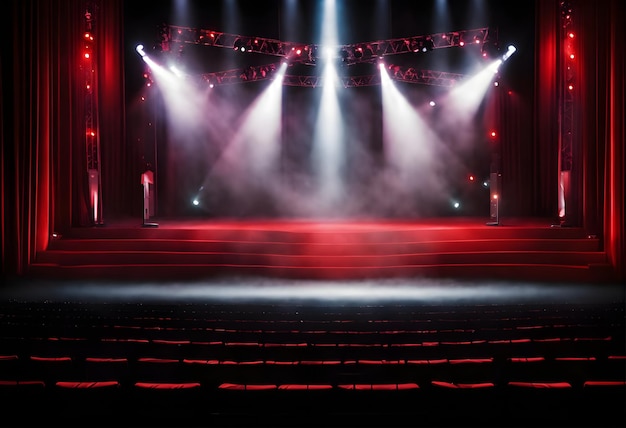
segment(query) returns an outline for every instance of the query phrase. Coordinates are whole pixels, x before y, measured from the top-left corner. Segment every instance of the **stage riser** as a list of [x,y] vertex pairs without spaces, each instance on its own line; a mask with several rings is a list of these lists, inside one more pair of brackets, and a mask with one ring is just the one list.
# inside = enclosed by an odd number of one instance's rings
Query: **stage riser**
[[136,239],[74,239],[54,240],[50,242],[49,250],[62,251],[108,251],[171,252],[236,253],[262,253],[296,255],[322,256],[339,255],[371,255],[460,252],[493,251],[548,251],[571,252],[594,252],[600,250],[599,239],[525,239],[489,239],[409,242],[405,241],[372,243],[366,242],[344,243],[296,243],[231,241]]
[[547,222],[528,222],[513,226],[491,226],[475,219],[442,219],[438,221],[404,222],[400,221],[316,223],[301,221],[234,221],[161,224],[154,228],[134,226],[75,228],[64,236],[50,240],[48,249],[37,254],[28,272],[35,276],[52,277],[142,279],[192,279],[224,275],[254,275],[291,278],[346,279],[422,276],[437,277],[596,281],[609,277],[610,265],[597,237],[587,235],[583,229],[553,227]]
[[314,231],[294,228],[285,231],[273,229],[264,229],[260,230],[248,229],[244,226],[240,229],[172,229],[150,228],[121,229],[95,228],[75,229],[66,238],[83,239],[159,239],[252,242],[348,244],[398,242],[463,241],[467,240],[496,239],[580,239],[588,237],[580,228],[523,228],[523,235],[520,235],[520,228],[504,227],[457,228],[453,227],[443,228],[423,228],[397,227],[389,230],[353,227],[357,230],[351,230],[348,224],[347,228],[313,227]]

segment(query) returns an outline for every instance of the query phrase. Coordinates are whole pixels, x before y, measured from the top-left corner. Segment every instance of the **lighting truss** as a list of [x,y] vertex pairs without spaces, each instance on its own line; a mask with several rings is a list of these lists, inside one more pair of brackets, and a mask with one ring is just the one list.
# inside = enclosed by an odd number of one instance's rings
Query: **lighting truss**
[[252,66],[215,72],[201,74],[199,79],[212,85],[219,85],[241,83],[263,80],[272,78],[279,64],[272,63],[272,64],[257,66]]
[[[290,60],[310,65],[316,65],[321,46],[314,44],[306,44],[282,41],[274,39],[248,36],[226,33],[213,30],[169,25],[162,29],[162,36],[167,40],[161,45],[170,48],[171,43],[201,45],[241,50],[286,58]],[[475,44],[481,46],[487,43],[493,43],[495,35],[491,35],[488,27],[399,38],[336,46],[334,55],[347,64],[353,64],[374,61],[378,58],[391,55],[426,52],[439,49]]]
[[448,87],[453,87],[458,82],[466,78],[466,75],[433,70],[417,69],[413,67],[408,67],[392,65],[388,67],[390,71],[390,78],[393,80],[405,82],[436,86]]
[[[447,87],[453,87],[458,81],[463,80],[466,76],[462,74],[453,73],[402,66],[392,64],[387,67],[392,80],[409,83]],[[199,80],[214,86],[258,81],[273,79],[279,64],[272,63],[267,65],[255,66],[202,74]],[[313,87],[319,87],[323,85],[323,76],[318,76],[285,74],[283,78],[283,85],[288,86]],[[381,84],[380,73],[370,75],[350,76],[339,77],[344,87],[374,86]]]
[[204,29],[200,29],[170,25],[165,28],[165,33],[169,43],[191,44],[217,47],[222,48],[239,49],[244,48],[246,52],[258,53],[286,58],[290,58],[294,56],[296,52],[299,48],[302,52],[300,61],[312,65],[314,64],[313,57],[312,45],[301,44],[266,38],[245,36]]
[[475,44],[482,46],[490,40],[489,27],[475,29],[433,34],[377,41],[344,45],[340,47],[340,55],[345,64],[353,64],[367,62],[372,62],[379,58],[391,55],[415,53],[425,53],[437,49],[456,47],[461,47],[466,45]]

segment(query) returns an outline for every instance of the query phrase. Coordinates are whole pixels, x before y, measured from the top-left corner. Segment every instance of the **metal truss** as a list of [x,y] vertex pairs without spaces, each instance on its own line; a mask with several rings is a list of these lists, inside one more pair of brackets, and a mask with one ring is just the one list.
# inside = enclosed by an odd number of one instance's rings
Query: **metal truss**
[[297,56],[301,62],[314,65],[312,45],[300,44],[265,38],[245,36],[204,29],[175,26],[165,26],[161,33],[164,40],[162,44],[163,50],[170,50],[172,43],[202,45],[223,48],[228,48],[241,51],[258,53],[292,59]]
[[339,48],[339,54],[343,62],[349,64],[353,64],[365,62],[370,62],[379,58],[391,55],[415,53],[425,53],[437,49],[456,47],[461,47],[472,44],[477,44],[482,47],[485,43],[490,43],[491,36],[489,32],[489,27],[475,29],[416,36],[385,40],[344,45]]
[[571,17],[572,13],[571,5],[569,1],[561,1],[561,31],[562,51],[560,56],[561,60],[561,101],[560,105],[561,115],[560,134],[561,148],[560,152],[561,156],[561,170],[571,170],[572,166],[572,154],[574,138],[574,118],[575,114],[574,91],[576,84],[576,76],[574,63],[570,59],[570,54],[574,54],[573,44],[568,35],[571,29],[572,21]]
[[[447,87],[453,87],[458,81],[463,80],[466,76],[462,74],[453,73],[402,66],[392,64],[387,66],[391,80],[397,81],[418,84]],[[273,79],[280,64],[269,64],[260,66],[252,66],[241,69],[235,69],[217,72],[202,74],[199,79],[212,86],[230,84],[242,83]],[[323,76],[293,75],[286,74],[282,77],[284,86],[319,87],[323,85]],[[380,74],[371,74],[373,75],[345,76],[339,78],[344,87],[374,86],[381,83]]]
[[[375,63],[381,58],[393,55],[426,53],[432,50],[470,45],[480,45],[482,50],[497,45],[497,32],[491,30],[487,27],[472,29],[343,45],[332,47],[331,57],[347,66],[359,63]],[[266,38],[240,35],[205,29],[167,25],[161,28],[161,49],[165,52],[172,51],[175,45],[191,44],[233,49],[238,51],[264,54],[283,58],[291,64],[297,63],[316,66],[321,54],[321,45],[289,42]],[[393,80],[411,83],[449,87],[465,77],[465,75],[431,70],[422,70],[396,65],[389,66],[390,76]],[[269,64],[261,66],[250,66],[243,69],[235,69],[204,74],[200,77],[211,85],[242,83],[273,78],[278,64]],[[322,76],[284,75],[283,84],[289,86],[318,87],[323,85]],[[340,78],[344,87],[372,86],[380,84],[380,74],[359,76],[349,76]]]
[[[162,41],[161,46],[164,51],[170,50],[172,44],[192,44],[218,47],[282,57],[287,59],[311,65],[315,65],[322,54],[320,45],[289,42],[266,38],[239,35],[211,30],[169,25],[164,27],[161,32]],[[438,49],[476,44],[480,46],[497,43],[497,34],[491,33],[488,27],[474,29],[399,38],[343,45],[332,47],[331,55],[342,60],[345,64],[353,64],[374,61],[378,58],[391,55],[426,52]]]

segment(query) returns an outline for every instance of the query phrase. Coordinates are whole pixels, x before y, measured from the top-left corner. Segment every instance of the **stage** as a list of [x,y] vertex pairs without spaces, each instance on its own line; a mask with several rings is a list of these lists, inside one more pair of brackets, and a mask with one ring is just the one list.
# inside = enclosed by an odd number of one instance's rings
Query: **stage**
[[612,281],[611,271],[600,239],[579,227],[558,227],[549,219],[529,218],[501,219],[495,226],[488,218],[444,217],[423,219],[309,219],[207,218],[151,219],[149,227],[140,219],[111,220],[92,227],[74,228],[66,234],[51,236],[47,250],[39,253],[29,269],[28,277],[54,279],[154,280],[198,280],[220,277],[247,276],[292,279],[339,280],[399,278],[438,278],[482,280],[505,280],[594,283]]

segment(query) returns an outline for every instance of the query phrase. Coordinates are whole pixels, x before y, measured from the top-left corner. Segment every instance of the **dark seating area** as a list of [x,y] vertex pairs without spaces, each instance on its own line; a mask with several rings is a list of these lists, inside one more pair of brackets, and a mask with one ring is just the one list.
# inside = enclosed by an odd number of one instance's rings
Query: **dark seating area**
[[623,406],[626,396],[626,362],[624,304],[619,291],[604,299],[546,299],[492,300],[478,297],[466,302],[447,301],[361,302],[349,298],[329,303],[293,299],[177,301],[110,300],[5,298],[0,313],[0,389],[4,409],[15,409],[13,425],[68,426],[305,426],[622,426],[626,420]]

